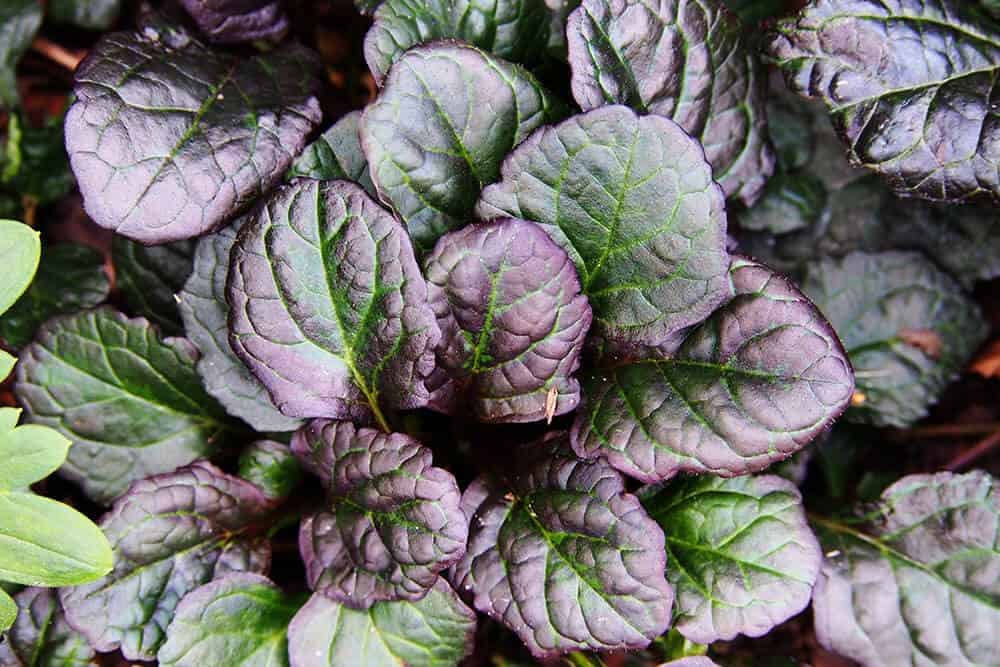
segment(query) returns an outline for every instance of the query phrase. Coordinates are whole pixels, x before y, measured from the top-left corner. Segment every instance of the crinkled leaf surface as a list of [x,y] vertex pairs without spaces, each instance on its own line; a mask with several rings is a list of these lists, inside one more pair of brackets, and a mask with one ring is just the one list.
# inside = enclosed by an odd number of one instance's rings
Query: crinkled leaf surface
[[141,243],[154,244],[188,238],[215,230],[240,209],[277,183],[305,144],[306,137],[320,118],[319,102],[313,97],[315,56],[299,46],[283,46],[263,55],[240,57],[210,50],[181,29],[149,26],[141,32],[109,34],[102,38],[76,71],[75,100],[66,117],[67,147],[88,214],[99,224]]
[[71,627],[66,619],[56,590],[44,588],[28,588],[16,595],[15,600],[20,612],[14,625],[4,641],[0,644],[0,663],[6,667],[91,667],[96,654],[82,635]]
[[573,426],[572,439],[576,453],[588,457],[603,455],[618,469],[647,483],[665,480],[680,472],[708,472],[729,477],[757,471],[800,450],[844,411],[852,396],[854,384],[850,363],[833,329],[816,308],[789,281],[761,264],[738,258],[734,260],[731,277],[736,296],[690,333],[672,356],[592,371],[583,380],[585,403]]
[[503,162],[501,181],[484,189],[476,211],[484,219],[507,216],[538,222],[576,263],[583,289],[593,309],[595,332],[622,347],[659,344],[671,334],[700,321],[731,294],[727,273],[730,259],[726,251],[726,214],[722,191],[712,180],[712,172],[700,145],[670,120],[655,115],[640,117],[624,106],[607,106],[537,131]]
[[821,181],[807,173],[780,173],[770,179],[760,200],[750,209],[739,216],[738,221],[742,229],[754,231],[764,231],[776,234],[783,234],[811,227],[817,224],[825,209],[827,193],[826,189]]
[[[525,221],[506,218],[491,223],[472,225],[441,237],[425,264],[429,301],[436,314],[442,334],[437,356],[443,384],[434,391],[431,406],[449,414],[468,409],[482,422],[531,422],[572,411],[579,401],[579,384],[572,374],[578,369],[581,349],[592,318],[586,297],[582,295],[573,262],[540,226]],[[547,410],[552,399],[556,402],[553,410]]]
[[406,223],[417,247],[429,251],[439,236],[471,221],[473,208],[483,186],[497,180],[504,156],[538,127],[564,116],[563,106],[552,98],[527,71],[469,45],[444,42],[410,49],[394,64],[377,99],[365,110],[361,123],[361,142],[371,168],[371,176],[381,199],[389,204]]
[[642,113],[653,113],[670,118],[702,142],[715,178],[728,196],[749,205],[756,200],[773,169],[775,158],[767,139],[764,89],[766,80],[756,55],[747,47],[739,20],[727,11],[721,0],[584,0],[568,19],[567,32],[574,98],[585,111],[609,104],[627,104]]
[[997,73],[1000,68],[1000,37],[994,25],[964,0],[815,0],[798,15],[780,23],[769,49],[773,58],[784,69],[790,86],[799,93],[824,100],[853,160],[881,173],[896,193],[944,201],[955,201],[978,198],[1000,201],[1000,116],[995,107]]
[[230,345],[227,323],[230,309],[226,299],[226,282],[229,270],[230,252],[247,218],[242,217],[220,231],[199,240],[194,255],[194,264],[190,276],[179,293],[177,307],[184,325],[185,334],[200,353],[196,368],[205,390],[220,402],[230,414],[242,419],[257,431],[292,431],[301,424],[300,420],[283,415],[272,402],[265,388],[235,353]]
[[310,588],[352,608],[367,609],[380,600],[419,600],[435,583],[438,574],[464,554],[469,523],[460,506],[461,492],[451,472],[432,466],[432,451],[412,438],[400,433],[386,434],[370,428],[360,428],[346,421],[314,420],[293,435],[292,450],[322,478],[331,498],[331,507],[302,520],[299,542]]
[[366,418],[372,414],[384,424],[383,409],[408,409],[425,405],[429,396],[424,379],[433,370],[434,348],[441,335],[427,300],[426,286],[404,227],[353,182],[300,179],[282,188],[248,218],[232,251],[227,290],[231,347],[262,383],[284,415],[306,417]]
[[0,8],[0,109],[9,109],[17,106],[19,102],[15,78],[15,69],[21,57],[30,45],[42,22],[42,8],[36,0],[6,0]]
[[580,649],[607,650],[644,647],[668,628],[674,593],[664,577],[665,557],[663,533],[634,496],[625,492],[624,478],[602,460],[590,462],[578,460],[570,451],[566,436],[560,434],[534,446],[538,456],[511,478],[509,485],[491,485],[481,477],[466,490],[463,502],[470,516],[469,550],[452,571],[452,582],[472,599],[475,607],[512,629],[538,658]]
[[124,492],[130,482],[157,473],[169,471],[215,451],[216,440],[225,428],[225,414],[201,387],[195,368],[196,350],[183,339],[161,339],[153,327],[143,318],[130,319],[112,309],[106,307],[51,319],[40,329],[36,340],[21,352],[14,393],[32,422],[53,427],[73,442],[68,459],[60,474],[79,483],[88,497],[98,502],[108,502]]
[[[947,384],[955,378],[986,336],[988,328],[977,305],[963,292],[957,283],[921,255],[909,252],[870,254],[856,252],[839,259],[824,258],[808,266],[803,289],[826,315],[842,340],[856,371],[859,395],[847,412],[847,419],[882,426],[906,427],[924,416]],[[907,332],[923,332],[941,342],[937,356],[907,341]]]
[[61,597],[69,622],[86,636],[92,646],[103,653],[120,649],[128,660],[153,660],[182,598],[200,585],[231,572],[266,572],[271,559],[268,541],[244,534],[251,521],[261,518],[269,508],[269,503],[253,484],[227,474],[205,462],[201,461],[176,471],[135,482],[100,523],[114,550],[114,568],[107,576],[92,583],[61,590]]
[[342,179],[352,180],[362,186],[372,197],[376,196],[375,189],[371,179],[367,160],[361,148],[359,130],[361,111],[352,111],[341,118],[312,143],[295,159],[289,172],[290,177],[302,176],[321,180]]
[[269,499],[282,499],[287,497],[300,481],[302,476],[302,468],[288,445],[270,440],[261,440],[253,443],[244,450],[239,459],[239,476],[256,485]]
[[476,617],[443,579],[439,578],[432,589],[419,601],[378,602],[365,612],[338,603],[319,593],[313,595],[292,621],[288,629],[289,653],[292,667],[340,667],[344,665],[363,665],[369,667],[454,667],[472,651]]
[[0,337],[12,348],[19,348],[29,343],[40,325],[52,316],[93,307],[104,301],[108,295],[111,284],[104,270],[104,258],[101,253],[88,246],[71,243],[60,243],[46,247],[35,278],[25,292],[7,312],[0,316]]
[[249,573],[234,573],[204,585],[185,595],[176,610],[166,632],[167,639],[157,654],[158,664],[165,667],[287,667],[289,663],[287,632],[288,625],[299,609],[301,601],[288,595],[263,575]]
[[183,332],[176,293],[182,289],[193,270],[193,257],[197,242],[186,240],[155,246],[144,246],[117,234],[112,240],[112,259],[115,269],[117,286],[122,290],[129,305],[135,312],[160,326],[166,333],[177,334]]
[[0,314],[4,314],[18,299],[29,286],[34,276],[40,260],[41,247],[39,233],[23,223],[12,220],[0,220],[0,266],[4,267],[5,279],[0,287]]
[[106,30],[112,27],[117,20],[121,9],[122,0],[49,0],[46,5],[47,17],[56,22],[68,23],[89,30]]
[[550,13],[545,0],[385,0],[374,13],[374,23],[365,38],[364,50],[366,61],[377,83],[381,83],[392,65],[411,47],[436,40],[451,39],[468,43],[507,60],[530,67],[540,63],[548,48],[550,24]]
[[800,493],[792,483],[775,476],[746,476],[728,479],[707,475],[677,479],[642,500],[645,507],[666,533],[667,575],[677,594],[677,608],[674,614],[674,627],[689,640],[705,644],[720,640],[732,640],[737,634],[759,637],[808,606],[822,557],[818,543],[806,521]]
[[289,29],[289,21],[279,0],[180,0],[182,4],[195,21],[198,26],[213,42],[226,43],[244,42],[279,37]]
[[815,521],[826,555],[815,590],[813,604],[816,634],[822,645],[867,667],[892,667],[902,664],[959,667],[995,664],[1000,651],[1000,591],[997,586],[1000,555],[997,538],[1000,527],[1000,492],[997,481],[982,471],[960,475],[945,473],[907,476],[885,490],[867,525],[859,526],[857,522],[821,519]]

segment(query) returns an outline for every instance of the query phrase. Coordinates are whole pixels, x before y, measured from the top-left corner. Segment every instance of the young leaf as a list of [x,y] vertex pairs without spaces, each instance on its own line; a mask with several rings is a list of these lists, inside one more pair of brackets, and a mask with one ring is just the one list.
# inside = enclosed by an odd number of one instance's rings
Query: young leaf
[[660,344],[666,337],[702,320],[731,295],[727,274],[729,259],[726,249],[726,216],[723,192],[712,180],[712,172],[700,145],[670,120],[653,115],[640,117],[624,106],[606,106],[539,130],[504,159],[501,181],[484,189],[476,211],[484,219],[508,216],[538,222],[575,262],[586,295],[594,312],[595,332],[620,348]]
[[177,308],[183,321],[185,334],[200,353],[196,369],[206,391],[220,402],[230,414],[242,419],[257,431],[292,431],[302,424],[300,420],[283,415],[272,402],[264,386],[237,356],[230,345],[227,321],[230,311],[226,298],[226,286],[231,250],[247,218],[243,216],[217,233],[203,237],[198,243],[194,255],[194,268],[178,296]]
[[279,588],[264,576],[248,573],[234,573],[200,587],[185,595],[178,606],[166,631],[166,640],[157,653],[158,664],[163,667],[288,667],[287,631],[289,623],[299,610],[300,601],[283,593]]
[[130,482],[152,474],[169,471],[212,452],[224,425],[225,414],[202,389],[194,368],[197,354],[185,339],[160,339],[152,325],[142,318],[130,319],[112,309],[104,307],[50,320],[39,331],[36,340],[22,351],[14,392],[32,422],[53,427],[73,442],[67,461],[60,472],[64,476],[79,483],[88,497],[98,502],[108,502],[124,492]]
[[538,127],[564,115],[563,109],[528,72],[469,45],[444,42],[410,49],[393,66],[376,101],[367,108],[361,120],[361,142],[371,168],[371,176],[381,199],[389,204],[406,223],[417,247],[428,251],[442,234],[471,222],[474,204],[483,186],[498,179],[502,157]]
[[98,305],[107,298],[111,285],[104,269],[104,259],[101,253],[87,246],[69,242],[45,246],[44,261],[40,262],[37,274],[27,290],[9,310],[0,317],[0,337],[12,348],[21,348],[30,342],[39,326],[53,316],[85,309]]
[[748,476],[726,479],[706,475],[675,480],[643,499],[644,507],[666,534],[667,575],[677,594],[674,626],[686,639],[703,644],[733,639],[737,634],[759,637],[808,606],[822,557],[819,545],[807,524],[800,494],[793,484],[776,476]]
[[814,521],[826,554],[813,598],[816,634],[822,646],[870,667],[892,667],[905,664],[968,666],[994,664],[1000,652],[1000,596],[996,586],[1000,555],[996,538],[1000,523],[1000,490],[996,480],[982,471],[961,475],[946,473],[907,476],[885,490],[867,525],[859,526],[857,522],[818,518]]
[[286,499],[302,478],[302,469],[288,445],[269,440],[261,440],[251,444],[241,455],[239,461],[239,476],[257,486],[267,498],[274,500]]
[[574,98],[585,111],[609,104],[626,104],[640,112],[657,114],[675,120],[684,130],[701,141],[716,178],[728,197],[750,205],[756,201],[776,161],[767,139],[764,94],[766,80],[756,56],[744,43],[741,23],[727,11],[720,0],[659,0],[650,4],[639,0],[584,0],[568,19],[567,32]]
[[769,180],[761,198],[754,207],[739,216],[738,221],[741,229],[755,231],[764,231],[776,234],[783,234],[812,227],[818,223],[825,209],[827,192],[822,182],[808,173],[779,173]]
[[770,46],[771,55],[784,70],[790,87],[802,94],[823,99],[853,161],[880,172],[896,193],[943,201],[956,201],[978,198],[1000,202],[1000,161],[993,147],[1000,139],[1000,128],[995,121],[993,84],[1000,67],[1000,39],[995,28],[965,0],[939,0],[915,3],[902,0],[815,0],[796,16],[781,22]]
[[67,23],[89,30],[106,30],[112,27],[117,20],[121,9],[122,0],[48,0],[46,5],[47,17],[56,22]]
[[291,667],[340,667],[346,665],[428,667],[455,667],[472,651],[476,619],[474,612],[467,607],[443,579],[438,578],[432,589],[419,601],[378,602],[366,611],[359,611],[340,604],[320,594],[314,594],[294,618],[288,628],[289,652]]
[[[211,50],[179,28],[147,26],[142,32],[109,34],[102,38],[76,72],[75,101],[66,116],[66,144],[88,214],[100,225],[144,244],[158,244],[200,235],[218,229],[226,220],[279,181],[320,117],[319,103],[312,95],[316,62],[312,54],[297,46],[286,46],[258,56],[240,57]],[[142,127],[141,139],[130,134]]]
[[624,478],[602,460],[583,462],[572,455],[565,435],[556,435],[534,446],[539,458],[524,466],[506,487],[491,485],[481,477],[466,490],[463,503],[471,517],[468,550],[452,571],[452,581],[459,590],[467,591],[477,609],[500,621],[517,634],[536,657],[543,658],[574,650],[609,650],[645,647],[668,628],[674,593],[664,577],[665,557],[663,533],[634,496],[625,492]]
[[35,0],[5,0],[0,7],[0,110],[16,108],[19,102],[15,78],[15,69],[20,59],[29,47],[42,22],[43,14],[41,5]]
[[[954,379],[984,339],[988,329],[976,304],[964,294],[958,284],[921,255],[909,252],[888,252],[879,254],[852,253],[841,259],[825,258],[808,266],[803,289],[826,315],[843,341],[856,372],[858,393],[847,413],[847,419],[882,426],[906,427],[924,416],[947,384]],[[925,338],[933,337],[941,344],[938,353],[920,343],[907,333],[925,332]]]
[[165,637],[165,630],[174,616],[179,601],[198,586],[231,572],[266,572],[271,558],[268,542],[245,534],[250,522],[269,510],[269,502],[253,484],[227,474],[201,460],[177,471],[135,482],[100,522],[114,549],[114,567],[110,574],[96,582],[61,590],[61,598],[70,624],[84,634],[93,647],[102,653],[120,649],[128,660],[153,660]]
[[91,667],[96,654],[83,636],[68,624],[56,591],[48,588],[28,588],[16,595],[15,600],[20,611],[16,622],[0,647],[0,663],[6,667]]
[[[0,588],[0,633],[6,632],[13,624],[18,614],[18,609],[15,602],[6,591]],[[3,645],[0,645],[0,657],[3,657]]]
[[434,369],[434,348],[440,336],[433,312],[427,304],[426,287],[404,227],[352,182],[299,179],[279,190],[249,217],[232,250],[227,290],[231,347],[268,390],[282,413],[289,416],[365,419],[372,415],[388,431],[383,409],[406,409],[424,406],[429,398],[424,378]]
[[352,608],[367,609],[380,600],[415,600],[424,596],[437,580],[437,574],[455,562],[464,552],[469,522],[460,507],[461,493],[453,476],[444,469],[432,467],[432,451],[402,433],[385,434],[370,428],[357,428],[350,422],[314,420],[293,435],[292,450],[321,477],[332,499],[331,507],[306,518],[301,525],[299,542],[310,588]]
[[117,287],[121,289],[129,305],[137,314],[147,318],[162,328],[164,332],[174,335],[183,333],[176,294],[185,284],[193,270],[193,257],[197,244],[193,241],[185,240],[157,246],[145,246],[116,234],[112,241],[112,259],[115,269]]
[[215,43],[229,43],[247,42],[279,37],[288,31],[289,21],[282,7],[280,0],[181,0],[181,3],[201,30]]
[[377,83],[381,84],[392,65],[409,49],[419,44],[448,39],[465,42],[505,59],[530,67],[539,63],[547,51],[550,26],[550,13],[545,0],[384,0],[374,13],[374,24],[365,37],[364,50],[366,61]]
[[[565,252],[536,224],[505,218],[492,223],[469,226],[441,237],[425,265],[430,306],[434,309],[443,336],[437,354],[443,385],[436,389],[430,406],[452,415],[467,408],[482,422],[532,422],[574,410],[579,400],[579,384],[572,376],[578,367],[581,348],[592,317],[586,297],[582,296],[574,266]],[[547,415],[548,396],[555,391],[555,409]]]
[[30,285],[39,264],[41,249],[39,234],[29,226],[13,220],[0,220],[0,266],[4,267],[5,278],[0,285],[0,315],[4,314],[18,299]]
[[291,178],[300,176],[322,180],[345,179],[354,181],[360,185],[372,196],[376,196],[375,189],[370,176],[368,163],[361,148],[359,130],[361,111],[354,111],[345,115],[305,149],[294,161],[288,175]]
[[50,475],[58,469],[66,458],[71,442],[55,431],[46,427],[31,424],[15,427],[22,410],[12,408],[0,408],[0,460],[5,463],[0,475],[0,491],[12,491],[26,488]]
[[712,473],[729,477],[757,471],[796,452],[832,423],[848,406],[854,386],[850,363],[833,329],[814,306],[789,281],[761,264],[737,258],[730,273],[736,296],[690,333],[672,356],[593,371],[583,380],[585,403],[574,424],[571,440],[577,453],[588,458],[603,455],[616,468],[647,483],[665,480],[680,472]]

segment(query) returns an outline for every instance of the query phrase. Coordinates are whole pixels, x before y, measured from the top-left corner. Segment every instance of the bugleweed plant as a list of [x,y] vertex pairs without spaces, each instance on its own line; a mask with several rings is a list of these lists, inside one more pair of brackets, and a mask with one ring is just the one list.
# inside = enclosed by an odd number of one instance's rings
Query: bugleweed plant
[[[0,505],[0,580],[63,586],[58,593],[30,587],[14,596],[21,614],[0,648],[2,665],[88,665],[102,652],[170,666],[433,667],[555,659],[595,666],[616,650],[638,665],[727,666],[733,639],[766,636],[810,606],[819,644],[866,667],[1000,665],[1000,494],[989,472],[925,472],[859,483],[862,448],[923,419],[987,337],[989,328],[967,288],[1000,274],[1000,101],[1000,28],[986,3],[957,0],[816,0],[800,3],[705,0],[582,0],[579,4],[524,0],[357,0],[371,20],[362,48],[374,94],[365,108],[334,117],[320,56],[298,42],[315,4],[259,0],[182,0],[156,7],[73,0],[9,0],[0,11],[0,100],[8,109],[6,147],[0,155],[0,203],[41,227],[76,182],[88,218],[112,234],[106,253],[49,238],[31,286],[0,285],[17,302],[0,320],[0,339],[19,356],[11,392],[24,414],[0,407],[0,497],[52,502],[22,491],[56,468],[80,506],[95,515],[113,553],[104,568],[101,535],[65,537],[58,549],[99,579],[11,577],[43,543],[8,529]],[[20,108],[14,68],[40,26],[63,22],[102,32],[75,71],[72,99],[62,123],[38,128]],[[40,428],[30,469],[6,449]],[[28,506],[14,509],[18,525],[36,525]],[[51,141],[64,128],[65,154]]]

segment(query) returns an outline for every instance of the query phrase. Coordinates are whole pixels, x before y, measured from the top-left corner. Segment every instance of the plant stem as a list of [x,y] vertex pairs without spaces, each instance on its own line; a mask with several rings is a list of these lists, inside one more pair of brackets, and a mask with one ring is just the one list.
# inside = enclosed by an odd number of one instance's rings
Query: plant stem
[[945,470],[955,472],[965,468],[990,451],[1000,445],[1000,430],[996,430],[992,434],[978,442],[977,444],[970,448],[965,450],[956,456],[945,466]]
[[966,436],[992,434],[1000,430],[1000,422],[985,422],[983,423],[974,423],[960,424],[956,423],[936,425],[904,430],[893,433],[893,437],[902,440],[921,439],[925,438],[930,439],[945,436]]
[[86,55],[82,52],[73,52],[43,37],[36,37],[31,44],[31,49],[36,52],[42,55],[51,61],[67,69],[71,72],[75,71],[80,62]]

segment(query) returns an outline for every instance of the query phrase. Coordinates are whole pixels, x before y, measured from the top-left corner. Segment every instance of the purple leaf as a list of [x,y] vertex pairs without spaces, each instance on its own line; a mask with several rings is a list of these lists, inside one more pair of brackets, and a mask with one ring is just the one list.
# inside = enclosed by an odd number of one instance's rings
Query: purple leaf
[[180,0],[183,6],[211,41],[219,43],[237,43],[279,37],[288,30],[289,22],[283,10],[280,0]]

